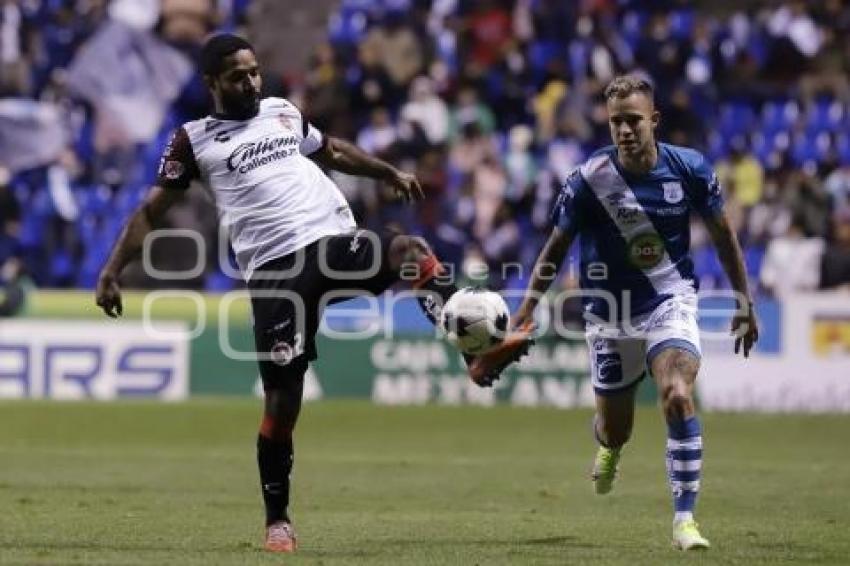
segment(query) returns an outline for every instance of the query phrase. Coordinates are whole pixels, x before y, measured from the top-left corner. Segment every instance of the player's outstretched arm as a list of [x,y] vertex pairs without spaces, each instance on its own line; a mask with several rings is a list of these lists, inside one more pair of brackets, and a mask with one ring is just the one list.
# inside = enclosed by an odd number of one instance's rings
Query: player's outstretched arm
[[533,267],[532,276],[522,302],[514,317],[513,326],[520,327],[533,321],[533,312],[539,302],[540,297],[546,292],[555,278],[572,243],[574,235],[555,226],[541,251]]
[[113,318],[122,314],[123,309],[118,278],[124,267],[141,252],[145,237],[152,231],[153,225],[159,221],[167,209],[181,196],[178,191],[170,191],[158,186],[153,186],[145,200],[130,217],[121,232],[99,276],[96,289],[96,303],[109,316]]
[[347,141],[331,136],[327,136],[326,142],[322,148],[308,156],[323,166],[348,174],[367,177],[387,182],[394,190],[399,197],[407,201],[420,200],[424,198],[424,194],[418,180],[412,175],[399,170],[390,164],[365,152]]
[[717,250],[721,262],[735,292],[738,303],[738,310],[733,318],[731,331],[735,337],[735,353],[738,353],[742,345],[744,357],[748,357],[750,351],[758,338],[758,325],[754,310],[752,297],[749,291],[742,251],[736,235],[725,212],[721,212],[712,216],[706,217],[705,221],[712,240]]

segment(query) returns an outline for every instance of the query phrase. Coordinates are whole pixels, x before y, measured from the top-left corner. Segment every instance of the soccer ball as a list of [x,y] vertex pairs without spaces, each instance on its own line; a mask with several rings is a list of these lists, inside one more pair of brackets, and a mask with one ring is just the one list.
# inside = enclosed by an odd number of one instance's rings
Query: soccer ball
[[464,353],[475,355],[482,354],[499,344],[504,338],[510,315],[507,304],[499,294],[482,288],[466,287],[453,294],[446,303],[442,311],[440,323],[448,341]]

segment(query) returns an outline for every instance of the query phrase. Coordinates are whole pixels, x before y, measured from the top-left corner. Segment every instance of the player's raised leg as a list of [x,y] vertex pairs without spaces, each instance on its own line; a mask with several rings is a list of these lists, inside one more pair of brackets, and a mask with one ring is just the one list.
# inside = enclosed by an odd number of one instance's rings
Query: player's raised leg
[[[403,279],[412,274],[411,282],[413,289],[419,291],[419,304],[425,314],[433,324],[438,325],[442,307],[458,289],[446,269],[433,252],[425,240],[417,236],[399,235],[391,240],[387,257],[391,268],[398,271]],[[509,363],[516,361],[528,351],[532,329],[530,324],[507,334],[499,347],[484,355],[476,357],[463,354],[474,382],[482,386],[489,386]]]
[[709,548],[709,542],[700,533],[693,516],[700,485],[702,454],[702,439],[700,422],[696,414],[693,396],[693,386],[700,366],[699,353],[680,341],[674,346],[672,340],[658,345],[649,352],[648,361],[657,383],[668,431],[666,458],[667,470],[674,503],[673,545],[683,550]]
[[389,240],[387,255],[387,261],[391,270],[398,272],[401,278],[409,281],[414,289],[420,292],[418,299],[421,309],[431,323],[437,325],[439,320],[442,307],[457,290],[453,280],[447,276],[447,270],[433,252],[428,244],[422,237],[398,234]]

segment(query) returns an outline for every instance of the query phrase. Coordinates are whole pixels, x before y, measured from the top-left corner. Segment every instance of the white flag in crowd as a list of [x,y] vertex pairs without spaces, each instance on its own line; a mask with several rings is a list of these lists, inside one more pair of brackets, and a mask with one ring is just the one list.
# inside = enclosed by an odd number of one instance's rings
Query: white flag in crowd
[[0,99],[0,165],[13,173],[50,164],[56,160],[66,145],[67,138],[57,107],[52,104],[25,99]]
[[193,67],[190,59],[148,31],[132,28],[120,22],[108,21],[80,49],[69,68],[68,83],[72,92],[90,102],[97,111],[97,139],[103,144],[143,143],[152,140],[159,130],[168,107],[177,97],[192,75]]

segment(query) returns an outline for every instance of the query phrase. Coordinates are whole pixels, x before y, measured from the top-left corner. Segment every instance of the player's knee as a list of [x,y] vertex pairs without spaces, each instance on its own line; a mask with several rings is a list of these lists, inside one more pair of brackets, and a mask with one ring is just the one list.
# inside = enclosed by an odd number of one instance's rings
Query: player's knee
[[265,396],[265,404],[263,417],[260,429],[260,434],[270,439],[281,441],[291,439],[300,410],[300,398],[296,399],[286,391],[278,390],[267,390]]
[[399,270],[404,263],[415,263],[432,253],[430,247],[424,239],[417,236],[401,235],[394,237],[389,247],[388,257],[391,267]]
[[263,417],[260,427],[260,435],[271,440],[278,441],[285,441],[291,439],[294,426],[294,420],[282,419],[266,413]]
[[661,389],[661,394],[663,409],[668,421],[673,420],[681,420],[693,412],[693,402],[690,388],[684,380],[678,379],[674,379],[664,384]]

